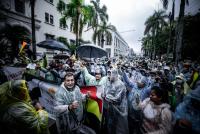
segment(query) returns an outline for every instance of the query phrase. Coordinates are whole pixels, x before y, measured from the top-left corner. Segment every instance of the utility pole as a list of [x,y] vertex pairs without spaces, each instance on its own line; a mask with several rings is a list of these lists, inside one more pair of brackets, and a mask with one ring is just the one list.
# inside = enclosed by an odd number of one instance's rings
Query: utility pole
[[35,4],[35,0],[30,0],[31,4],[30,2],[31,6],[31,19],[32,33],[32,43],[33,57],[34,61],[36,58],[36,46],[35,31],[35,8],[34,10]]

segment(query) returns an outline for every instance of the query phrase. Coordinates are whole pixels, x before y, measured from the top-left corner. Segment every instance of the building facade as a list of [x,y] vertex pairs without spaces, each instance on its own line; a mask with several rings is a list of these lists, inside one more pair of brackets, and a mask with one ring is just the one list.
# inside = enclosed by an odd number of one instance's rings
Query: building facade
[[[59,37],[66,38],[69,42],[71,41],[75,41],[75,34],[71,32],[69,28],[64,27],[60,22],[61,15],[57,10],[57,4],[60,0],[36,0],[35,3],[35,26],[36,44],[47,39],[56,39]],[[7,23],[11,25],[19,25],[25,27],[31,34],[31,10],[30,1],[28,0],[0,0],[0,13],[7,17],[3,21],[3,23]],[[111,45],[105,42],[107,41],[104,42],[103,49],[107,51],[109,56],[109,57],[122,56],[126,56],[128,55],[129,47],[128,45],[120,35],[116,32],[112,32],[112,36],[113,40]],[[36,48],[37,52],[37,53],[41,54],[44,52],[48,53],[47,54],[48,60],[52,60],[53,54],[58,52],[53,50],[45,49],[38,47]],[[92,43],[92,38],[93,30],[86,31],[88,32],[83,31],[83,39],[86,40],[90,40]],[[64,0],[62,1],[66,3],[70,1],[68,0]],[[0,27],[2,23],[1,21],[0,25]]]
[[[36,43],[38,43],[47,39],[55,39],[59,37],[61,37],[66,38],[70,43],[70,40],[75,40],[75,35],[66,28],[61,25],[59,19],[61,18],[61,14],[57,11],[57,4],[60,0],[36,0],[35,7],[35,27]],[[5,18],[1,24],[3,23],[7,23],[11,25],[19,25],[25,27],[31,34],[31,10],[30,1],[26,0],[0,0],[0,10],[1,14],[5,16]],[[55,51],[41,48],[37,46],[37,53],[40,53],[47,52],[48,59],[51,60],[53,55],[51,54],[55,53]],[[67,3],[68,0],[63,1]]]
[[[71,40],[75,40],[75,34],[69,31],[71,30],[65,27],[61,24],[60,23],[61,14],[57,11],[57,2],[58,4],[59,0],[37,0],[35,6],[35,11],[36,19],[40,20],[41,22],[40,26],[42,27],[37,31],[36,32],[36,43],[40,42],[47,39],[56,39],[59,37],[65,38],[70,42]],[[51,60],[52,60],[52,54],[55,53],[59,53],[57,52],[52,50],[46,49],[47,54],[49,55],[48,59]],[[38,47],[37,50],[38,53],[44,52],[45,50],[41,48]],[[64,0],[65,4],[66,3],[70,0]]]
[[105,47],[102,49],[106,50],[110,58],[111,57],[117,57],[124,56],[122,57],[128,56],[129,51],[129,47],[128,45],[118,32],[112,32],[112,42],[113,43],[109,44],[105,41],[103,46]]

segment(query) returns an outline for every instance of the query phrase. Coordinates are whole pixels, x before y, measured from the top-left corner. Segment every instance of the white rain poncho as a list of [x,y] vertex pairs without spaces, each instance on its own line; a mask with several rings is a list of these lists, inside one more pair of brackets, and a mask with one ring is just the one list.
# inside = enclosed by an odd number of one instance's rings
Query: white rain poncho
[[78,101],[79,106],[78,107],[78,108],[74,110],[76,111],[74,111],[76,115],[78,120],[81,121],[81,120],[83,116],[83,106],[82,102],[85,98],[85,94],[84,96],[80,91],[80,88],[77,86],[74,87],[72,91],[71,89],[70,91],[65,88],[64,84],[64,82],[56,93],[55,98],[56,96],[57,106],[55,108],[59,113],[66,112],[64,111],[68,112],[68,106],[74,102],[74,101]]
[[167,103],[163,103],[159,105],[154,104],[150,99],[151,98],[146,98],[140,105],[141,108],[143,112],[143,120],[141,128],[142,128],[142,133],[155,134],[168,134],[172,132],[172,112],[170,111],[170,107]]
[[118,75],[117,70],[111,70],[110,82],[107,82],[106,86],[105,87],[105,94],[104,109],[106,114],[104,114],[106,119],[106,124],[107,133],[110,134],[128,134],[128,122],[127,118],[128,114],[127,100],[126,95],[126,88],[124,84],[118,77]]
[[[87,97],[80,92],[80,88],[78,86],[74,86],[72,89],[68,90],[64,85],[64,82],[55,94],[57,106],[56,105],[55,110],[59,111],[58,112],[57,119],[58,128],[61,134],[62,133],[69,133],[74,129],[78,127],[78,123],[79,123],[82,121],[83,117],[83,103],[82,105],[83,100]],[[78,103],[78,108],[75,109],[70,111],[68,110],[68,106],[74,102],[75,101],[79,102]]]
[[100,85],[104,85],[108,79],[107,80],[107,76],[102,77],[101,79],[97,81],[95,77],[90,74],[89,73],[86,67],[85,66],[82,70],[83,74],[86,84],[86,86],[93,86]]

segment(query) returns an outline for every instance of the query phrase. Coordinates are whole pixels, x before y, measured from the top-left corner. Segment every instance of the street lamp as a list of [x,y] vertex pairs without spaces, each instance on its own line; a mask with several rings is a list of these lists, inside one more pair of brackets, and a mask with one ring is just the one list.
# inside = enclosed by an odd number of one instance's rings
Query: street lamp
[[131,30],[130,30],[119,32],[120,34],[123,33],[132,32],[137,30],[133,29]]

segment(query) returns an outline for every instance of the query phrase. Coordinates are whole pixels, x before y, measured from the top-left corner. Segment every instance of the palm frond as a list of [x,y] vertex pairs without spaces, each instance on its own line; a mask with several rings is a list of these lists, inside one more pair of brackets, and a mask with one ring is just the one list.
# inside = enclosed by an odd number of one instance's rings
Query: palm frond
[[161,0],[161,1],[165,10],[166,8],[167,10],[168,6],[169,0]]

